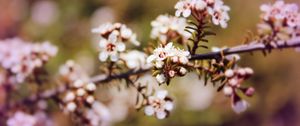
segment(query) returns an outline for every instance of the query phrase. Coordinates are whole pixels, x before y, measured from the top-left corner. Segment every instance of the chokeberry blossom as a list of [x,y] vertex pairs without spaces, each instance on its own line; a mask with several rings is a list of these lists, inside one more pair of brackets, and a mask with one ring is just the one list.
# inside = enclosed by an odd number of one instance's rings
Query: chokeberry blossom
[[14,80],[16,84],[17,83],[22,83],[35,69],[40,68],[51,58],[55,56],[57,52],[57,48],[49,43],[49,42],[40,43],[36,43],[34,44],[25,42],[22,40],[18,38],[13,38],[11,39],[7,39],[0,42],[0,61],[1,67],[13,74],[11,75],[10,76],[10,80]]
[[168,92],[165,90],[159,90],[158,92],[157,90],[154,96],[149,96],[147,99],[147,107],[146,105],[144,111],[147,116],[154,116],[159,119],[163,119],[167,117],[169,114],[172,109],[173,111],[174,105],[172,99],[167,96]]
[[228,11],[231,9],[226,5],[223,4],[225,3],[221,0],[179,0],[175,6],[176,11],[175,15],[179,17],[182,13],[182,16],[187,18],[188,17],[191,15],[193,15],[196,19],[200,20],[204,20],[209,14],[211,17],[211,19],[214,25],[219,25],[223,28],[226,28],[227,26],[227,22],[228,22],[230,18],[228,14]]
[[151,22],[152,29],[150,37],[153,39],[157,39],[163,44],[165,44],[171,40],[178,38],[180,38],[179,42],[182,43],[186,43],[188,38],[192,37],[191,36],[191,34],[186,31],[185,30],[185,29],[188,25],[186,19],[172,16],[166,14],[164,15],[159,15],[155,20]]
[[131,29],[129,29],[126,25],[118,23],[113,24],[109,23],[108,23],[100,25],[98,28],[96,28],[92,29],[92,32],[95,33],[100,34],[100,39],[99,43],[100,51],[99,56],[99,60],[103,62],[106,61],[108,60],[106,59],[110,59],[110,61],[115,62],[119,60],[119,55],[126,50],[126,45],[124,45],[128,42],[132,42],[131,43],[137,46],[140,44],[136,39],[136,34],[133,33]]

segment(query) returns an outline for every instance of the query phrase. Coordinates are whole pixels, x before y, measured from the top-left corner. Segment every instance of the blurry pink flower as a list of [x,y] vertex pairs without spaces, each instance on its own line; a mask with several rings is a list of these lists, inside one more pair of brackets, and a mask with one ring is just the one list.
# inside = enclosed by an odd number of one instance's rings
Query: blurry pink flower
[[6,121],[8,122],[6,122],[8,126],[33,126],[37,123],[37,119],[33,116],[25,113],[21,111],[16,111],[18,112],[14,113],[15,114]]
[[34,23],[44,26],[47,26],[53,23],[58,17],[59,11],[57,5],[54,1],[46,0],[42,0],[44,1],[39,1],[35,2],[32,8],[31,13],[31,18]]

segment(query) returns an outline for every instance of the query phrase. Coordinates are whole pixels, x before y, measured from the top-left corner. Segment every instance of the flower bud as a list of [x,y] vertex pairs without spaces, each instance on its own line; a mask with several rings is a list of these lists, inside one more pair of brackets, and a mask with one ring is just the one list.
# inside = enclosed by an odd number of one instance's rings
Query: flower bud
[[71,92],[69,92],[65,95],[64,100],[66,102],[73,101],[75,98],[76,97],[74,93],[70,91]]
[[225,76],[229,78],[233,77],[234,75],[234,71],[231,69],[229,69],[225,71]]
[[229,79],[228,83],[232,86],[237,86],[238,85],[238,81],[237,78],[231,78],[233,79]]
[[250,87],[246,90],[245,95],[246,95],[250,97],[253,96],[254,92],[255,94],[255,89],[252,87]]
[[77,96],[81,96],[80,97],[84,95],[86,92],[83,88],[81,88],[76,91]]
[[87,103],[92,104],[95,100],[94,96],[91,96],[91,95],[87,97],[86,100]]
[[175,76],[176,72],[174,70],[170,70],[168,73],[169,75],[169,77],[173,78]]
[[72,112],[75,111],[76,107],[77,109],[77,105],[73,102],[69,102],[71,103],[68,103],[66,107],[68,111]]
[[96,85],[94,83],[90,83],[85,86],[86,90],[91,91],[95,91],[96,89]]
[[227,96],[231,96],[233,93],[233,88],[229,86],[225,86],[223,89],[223,91],[226,97]]

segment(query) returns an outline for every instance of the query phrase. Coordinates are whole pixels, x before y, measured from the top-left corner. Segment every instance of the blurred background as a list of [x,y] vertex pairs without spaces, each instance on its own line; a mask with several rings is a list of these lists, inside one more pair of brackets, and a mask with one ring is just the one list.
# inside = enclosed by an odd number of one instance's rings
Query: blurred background
[[[289,50],[275,51],[265,58],[259,51],[253,55],[243,54],[239,65],[252,67],[255,71],[254,76],[246,83],[256,88],[257,92],[253,98],[247,99],[251,105],[247,111],[239,115],[234,113],[231,109],[230,100],[224,97],[222,93],[217,93],[215,88],[208,86],[204,87],[202,81],[198,80],[194,74],[189,74],[187,78],[177,78],[168,88],[176,101],[176,109],[172,112],[170,117],[164,120],[158,120],[152,117],[145,117],[141,111],[137,112],[133,108],[128,110],[120,103],[115,103],[116,110],[112,112],[118,120],[113,124],[117,126],[138,126],[142,125],[163,126],[242,126],[251,126],[255,125],[272,126],[300,126],[300,119],[300,54],[291,49]],[[106,22],[118,22],[125,23],[138,34],[138,40],[142,41],[142,46],[147,45],[151,29],[150,22],[156,18],[159,14],[169,14],[174,15],[174,6],[177,0],[0,0],[0,38],[3,39],[15,37],[17,36],[25,40],[35,42],[48,40],[60,48],[57,57],[53,58],[47,67],[52,74],[56,73],[59,65],[69,59],[73,59],[80,63],[86,69],[88,73],[92,75],[96,73],[98,68],[97,51],[95,47],[95,35],[91,34],[91,28]],[[212,28],[217,33],[217,37],[211,38],[210,45],[215,46],[232,46],[241,43],[247,35],[247,31],[251,31],[256,32],[256,25],[259,21],[259,6],[263,3],[273,2],[273,0],[224,0],[225,3],[231,7],[229,25],[228,29]],[[53,112],[53,117],[59,122],[58,125],[71,125],[65,120],[60,119],[61,115]],[[116,91],[113,93],[118,97],[126,98],[130,97],[128,94]],[[115,90],[104,86],[98,97],[105,96],[106,90]],[[295,2],[300,6],[300,0],[286,0],[286,2]]]

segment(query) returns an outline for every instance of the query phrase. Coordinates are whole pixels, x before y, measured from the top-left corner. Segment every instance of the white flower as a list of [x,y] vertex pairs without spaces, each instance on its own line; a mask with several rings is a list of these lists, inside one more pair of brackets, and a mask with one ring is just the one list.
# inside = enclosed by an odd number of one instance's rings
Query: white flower
[[188,17],[190,16],[192,12],[190,6],[191,8],[191,4],[190,1],[192,0],[183,0],[178,2],[177,2],[175,6],[176,11],[175,14],[178,18],[182,13],[183,18],[184,17]]
[[99,55],[100,62],[101,61],[106,61],[110,56],[110,60],[114,62],[118,60],[119,59],[118,52],[122,52],[125,51],[126,47],[124,43],[122,42],[118,42],[117,35],[118,34],[114,32],[109,35],[108,40],[105,39],[101,39],[99,43],[100,51],[101,51]]
[[174,106],[173,101],[168,98],[167,97],[168,92],[165,90],[159,90],[161,91],[157,91],[154,96],[149,96],[147,100],[149,105],[146,106],[144,110],[145,114],[148,116],[150,116],[155,115],[158,119],[162,119],[166,118],[170,111],[173,110]]
[[128,68],[137,70],[138,69],[146,69],[151,67],[151,64],[147,63],[146,60],[147,55],[144,53],[140,51],[134,50],[131,51],[127,53],[122,53],[120,56],[121,59],[124,60]]
[[126,47],[125,43],[130,42],[138,47],[140,44],[137,40],[136,34],[133,33],[131,29],[129,29],[126,25],[119,23],[111,24],[113,23],[107,23],[102,25],[101,25],[97,28],[92,29],[92,32],[95,33],[100,33],[100,37],[99,46],[100,47],[99,60],[103,62],[110,58],[110,61],[114,62],[118,61],[120,53],[124,52],[126,48]]
[[247,101],[243,100],[240,100],[232,104],[232,108],[237,114],[238,112],[238,114],[243,112],[246,111],[249,106],[249,103]]
[[18,112],[14,113],[14,115],[8,119],[6,123],[7,125],[8,126],[33,126],[37,123],[37,119],[33,116],[20,111],[16,111]]
[[228,11],[231,9],[227,6],[225,4],[224,6],[222,1],[216,1],[215,6],[214,4],[214,8],[210,8],[208,9],[208,13],[212,16],[212,20],[215,25],[220,25],[222,28],[226,28],[227,26],[227,22],[228,22],[230,18],[228,14]]
[[175,17],[168,15],[159,15],[155,20],[151,22],[152,29],[151,34],[151,38],[153,39],[157,39],[166,44],[167,40],[170,40],[179,36],[183,38],[184,42],[185,41],[192,35],[186,31],[185,32],[185,27],[188,26],[187,22],[185,18],[181,18]]
[[164,47],[159,47],[154,50],[152,55],[151,55],[147,58],[147,62],[150,63],[154,63],[152,64],[158,68],[161,68],[164,63],[163,61],[167,58],[170,57],[174,63],[174,61],[177,61],[179,63],[185,64],[188,63],[190,55],[191,54],[187,51],[182,50],[180,49],[176,49],[171,42]]

